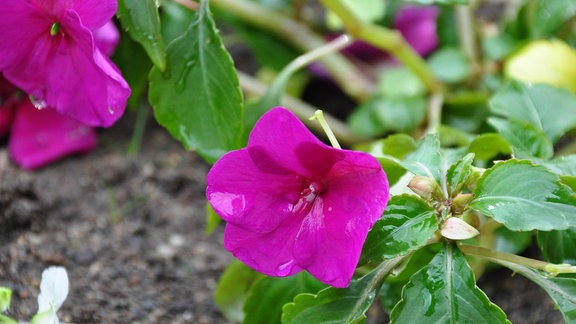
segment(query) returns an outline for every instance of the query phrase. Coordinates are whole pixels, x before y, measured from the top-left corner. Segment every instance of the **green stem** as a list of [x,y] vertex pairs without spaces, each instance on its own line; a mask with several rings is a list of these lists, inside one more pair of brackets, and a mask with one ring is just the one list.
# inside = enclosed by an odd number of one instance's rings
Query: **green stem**
[[[294,113],[310,128],[318,132],[322,131],[321,126],[317,123],[309,121],[309,116],[313,115],[317,109],[317,108],[310,105],[292,96],[284,95],[281,101],[282,105],[286,107]],[[347,125],[341,121],[328,114],[325,114],[325,118],[336,136],[341,142],[347,145],[350,145],[362,142],[363,140],[351,131]],[[258,96],[262,96],[266,93],[268,86],[245,73],[238,71],[239,78],[241,87],[248,93]]]
[[425,62],[412,48],[405,40],[399,32],[377,25],[364,22],[340,0],[321,0],[325,7],[334,12],[343,22],[348,32],[351,36],[359,38],[392,54],[419,77],[430,93],[438,93],[443,91],[443,86],[434,76]]
[[[314,49],[325,45],[326,41],[319,35],[306,26],[287,16],[273,10],[268,9],[252,1],[246,0],[210,0],[211,4],[222,9],[255,26],[275,34],[286,40],[296,47],[304,52],[308,52]],[[375,84],[361,73],[359,69],[357,68],[341,54],[334,53],[319,60],[345,92],[356,99],[362,101],[369,97],[375,90]]]
[[576,267],[568,264],[554,264],[538,260],[528,258],[508,253],[493,250],[478,246],[462,244],[458,246],[464,254],[481,257],[499,264],[510,264],[510,263],[535,269],[547,272],[553,275],[564,273],[576,273]]
[[145,130],[149,112],[149,106],[140,106],[136,113],[136,119],[133,133],[130,141],[128,147],[128,155],[134,155],[138,153],[140,149]]
[[429,100],[428,105],[428,125],[426,131],[427,134],[437,134],[441,125],[441,118],[442,108],[444,97],[442,93],[433,93]]

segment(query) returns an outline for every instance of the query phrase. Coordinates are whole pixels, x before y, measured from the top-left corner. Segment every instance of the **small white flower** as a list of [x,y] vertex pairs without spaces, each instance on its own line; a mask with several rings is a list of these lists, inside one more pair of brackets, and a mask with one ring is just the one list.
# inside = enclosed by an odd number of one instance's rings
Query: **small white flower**
[[56,313],[60,308],[66,299],[69,291],[69,282],[66,270],[62,267],[49,267],[43,271],[40,286],[40,293],[38,297],[38,312],[31,321],[31,324],[58,324],[60,323]]

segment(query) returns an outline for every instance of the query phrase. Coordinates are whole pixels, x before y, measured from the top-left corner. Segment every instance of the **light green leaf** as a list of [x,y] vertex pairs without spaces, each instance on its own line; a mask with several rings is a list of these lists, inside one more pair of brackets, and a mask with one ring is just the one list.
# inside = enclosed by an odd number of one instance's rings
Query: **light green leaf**
[[528,85],[520,82],[512,82],[496,93],[496,95],[488,102],[493,113],[506,117],[511,120],[518,120],[529,124],[544,132],[553,144],[567,131],[576,127],[576,96],[566,90],[543,84]]
[[206,235],[210,235],[222,222],[222,220],[220,216],[216,213],[209,203],[206,203],[206,209],[205,207],[206,215],[206,224],[205,233]]
[[570,155],[566,156],[563,156],[550,160],[534,159],[530,159],[537,164],[545,166],[549,170],[560,175],[576,176],[576,155]]
[[18,322],[13,319],[2,314],[0,314],[0,324],[18,324]]
[[0,286],[0,313],[6,312],[10,307],[11,302],[12,290],[6,287],[4,287]]
[[493,133],[485,133],[476,137],[470,144],[468,148],[468,153],[474,153],[476,159],[486,161],[491,159],[499,154],[510,155],[512,152],[510,144],[504,139],[501,135]]
[[186,148],[195,150],[209,162],[213,162],[227,152],[240,147],[242,131],[242,94],[231,57],[223,47],[208,8],[208,1],[204,0],[200,2],[195,20],[185,34],[173,41],[167,49],[167,65],[164,74],[156,67],[150,72],[150,85],[149,98],[154,110],[157,121],[169,130],[172,136],[181,141]]
[[301,272],[293,276],[281,278],[267,277],[263,277],[256,282],[252,288],[244,306],[245,317],[243,323],[248,324],[252,323],[256,324],[263,323],[279,323],[282,315],[282,307],[293,300],[296,295],[303,293],[316,293],[322,289],[326,288],[326,285],[321,283],[306,272]]
[[473,273],[462,253],[451,245],[445,245],[441,251],[436,255],[429,265],[413,275],[408,283],[404,288],[402,294],[402,299],[394,308],[390,316],[392,323],[484,323],[488,324],[501,323],[509,323],[503,311],[490,301],[484,293],[476,286]]
[[375,223],[368,235],[364,245],[359,264],[364,264],[368,262],[376,262],[386,259],[405,254],[425,245],[438,229],[439,223],[435,210],[420,198],[413,195],[401,195],[399,196],[393,196],[390,200],[382,218]]
[[576,264],[576,228],[570,228],[562,231],[537,232],[537,242],[544,258],[548,261],[553,263],[562,264],[567,263],[572,264]]
[[443,48],[433,54],[428,61],[431,70],[440,80],[449,83],[455,83],[464,81],[468,78],[471,72],[470,67],[470,63],[464,54],[456,48]]
[[215,302],[219,309],[226,318],[231,321],[241,322],[244,318],[243,307],[252,286],[257,280],[263,276],[239,261],[236,260],[230,263],[220,278],[217,285],[214,297]]
[[425,5],[438,4],[447,5],[464,4],[468,4],[468,0],[413,0],[412,2]]
[[360,323],[366,318],[365,314],[374,301],[377,294],[377,291],[386,275],[401,261],[401,257],[385,261],[376,268],[366,275],[359,279],[355,279],[351,281],[349,287],[342,289],[329,287],[316,294],[300,294],[295,297],[293,302],[285,305],[283,308],[282,323],[287,324],[291,324],[312,323],[316,324],[327,323]]
[[417,149],[406,157],[401,163],[402,166],[413,173],[417,175],[428,177],[436,180],[439,184],[443,168],[442,163],[443,163],[439,140],[437,136],[432,135],[428,135],[420,141]]
[[558,175],[550,172],[544,167],[534,165],[528,161],[511,160],[497,164],[492,168],[487,170],[479,180],[474,194],[474,198],[470,204],[471,208],[493,218],[513,231],[529,231],[535,229],[546,231],[553,230],[560,230],[576,226],[576,195],[566,186],[561,184]]
[[[385,2],[380,0],[342,0],[342,4],[348,8],[351,12],[359,17],[362,21],[367,22],[372,22],[377,20],[383,17],[385,13]],[[328,26],[332,29],[341,29],[343,25],[339,17],[329,10],[326,18]]]
[[517,120],[506,120],[498,118],[490,118],[489,123],[498,130],[502,137],[506,139],[511,144],[514,154],[518,158],[527,158],[536,157],[548,159],[553,156],[553,146],[551,142],[543,131],[538,129],[534,126],[525,122]]
[[166,61],[162,36],[160,29],[160,21],[157,7],[154,1],[150,0],[120,0],[118,3],[118,16],[123,26],[128,32],[132,38],[143,46],[151,60],[158,69],[164,71],[166,67]]
[[408,98],[378,98],[372,102],[374,105],[375,114],[383,128],[384,132],[399,132],[408,133],[413,131],[419,127],[425,119],[426,113],[426,101],[424,97],[410,97]]
[[447,182],[449,194],[452,197],[459,193],[467,180],[472,173],[472,163],[474,159],[474,154],[467,154],[466,156],[455,163],[448,169],[447,176]]
[[382,74],[382,76],[378,83],[378,93],[387,98],[399,98],[420,97],[426,95],[426,88],[422,82],[412,71],[405,67],[400,67],[389,70]]
[[539,38],[545,38],[550,36],[566,25],[566,24],[576,13],[576,0],[555,0],[553,1],[538,1],[534,13],[535,13],[532,25],[534,37]]

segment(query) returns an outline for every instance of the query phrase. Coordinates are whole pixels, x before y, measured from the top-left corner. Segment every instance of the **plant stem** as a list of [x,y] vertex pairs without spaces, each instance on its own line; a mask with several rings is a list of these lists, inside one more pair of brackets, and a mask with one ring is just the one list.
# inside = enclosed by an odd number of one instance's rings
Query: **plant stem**
[[[309,121],[308,118],[318,109],[292,96],[285,95],[282,99],[282,105],[283,105],[294,113],[309,127],[317,132],[321,132],[322,130],[321,126],[317,123]],[[362,139],[352,132],[346,124],[339,120],[328,114],[325,114],[325,118],[336,136],[341,142],[347,145],[355,144],[363,141]],[[254,95],[261,96],[266,93],[268,86],[245,73],[238,71],[239,80],[242,88],[247,92]]]
[[[244,0],[210,0],[211,4],[224,10],[232,14],[248,23],[273,33],[288,41],[297,48],[304,52],[308,52],[314,49],[325,45],[326,41],[319,35],[306,26],[287,16],[275,11],[266,8],[252,1]],[[362,101],[369,97],[375,90],[375,84],[365,76],[350,62],[343,55],[336,53],[321,58],[320,61],[340,86],[347,94],[360,101]]]
[[443,86],[434,76],[424,61],[412,48],[405,40],[399,32],[377,25],[370,23],[365,23],[357,16],[340,0],[321,0],[325,7],[333,11],[343,22],[348,32],[351,36],[359,38],[392,54],[419,77],[425,85],[430,93],[438,93],[443,91]]
[[428,105],[428,125],[426,130],[426,134],[437,134],[441,125],[441,118],[442,108],[444,97],[442,93],[433,93],[429,100]]
[[493,250],[478,246],[462,244],[458,246],[464,254],[481,257],[500,264],[507,263],[507,264],[511,263],[547,272],[553,275],[561,273],[576,273],[576,267],[568,264],[554,264],[543,261],[528,258],[508,253]]

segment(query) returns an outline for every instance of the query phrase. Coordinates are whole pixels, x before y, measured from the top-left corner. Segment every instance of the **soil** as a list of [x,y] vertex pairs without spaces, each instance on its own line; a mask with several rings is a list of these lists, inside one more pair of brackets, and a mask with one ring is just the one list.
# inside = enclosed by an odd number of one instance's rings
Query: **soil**
[[[13,300],[9,315],[20,320],[29,320],[37,310],[37,297],[42,270],[50,265],[61,265],[67,268],[70,280],[70,293],[59,314],[62,321],[70,323],[227,323],[214,304],[213,295],[218,277],[233,258],[222,247],[222,226],[209,236],[205,235],[205,176],[209,166],[193,153],[187,152],[160,127],[150,120],[140,153],[130,156],[126,152],[134,121],[130,115],[112,128],[101,131],[99,148],[88,155],[71,157],[34,172],[23,171],[10,162],[5,147],[0,148],[0,285],[13,289]],[[561,316],[543,290],[520,276],[512,277],[510,271],[498,270],[482,278],[480,284],[492,301],[502,307],[513,323],[563,323]],[[377,307],[369,312],[375,317],[369,323],[387,323],[387,318]]]

